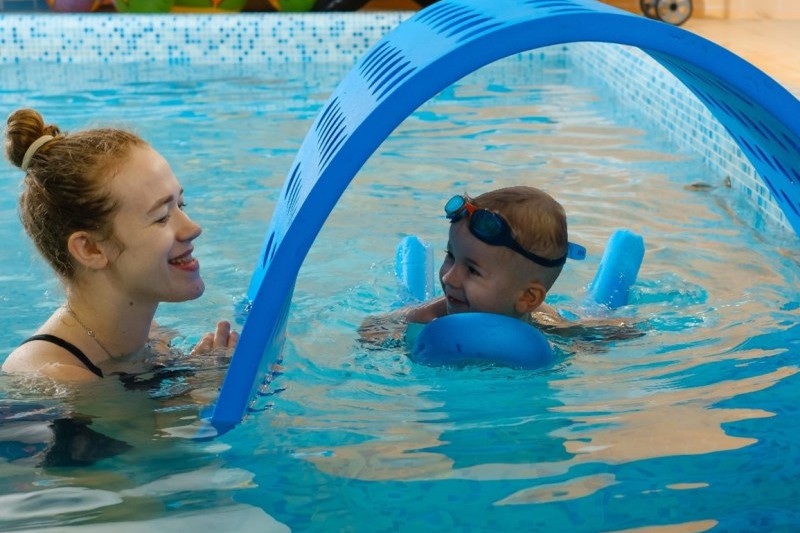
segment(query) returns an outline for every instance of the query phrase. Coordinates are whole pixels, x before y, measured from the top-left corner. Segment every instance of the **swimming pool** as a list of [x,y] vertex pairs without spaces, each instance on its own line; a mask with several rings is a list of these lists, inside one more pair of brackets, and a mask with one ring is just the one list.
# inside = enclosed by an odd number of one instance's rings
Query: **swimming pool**
[[[2,388],[8,411],[30,413],[3,425],[6,462],[2,467],[3,528],[31,527],[118,528],[280,530],[280,522],[297,531],[500,530],[608,531],[663,525],[682,531],[789,530],[798,519],[796,473],[799,433],[793,424],[797,342],[797,241],[770,218],[750,208],[722,176],[710,174],[698,156],[675,145],[576,65],[586,60],[560,47],[506,59],[448,89],[404,123],[365,166],[334,211],[306,260],[295,292],[284,369],[259,411],[233,432],[213,441],[191,441],[197,411],[185,392],[211,396],[225,365],[214,360],[191,376],[165,380],[157,390],[122,390],[110,381],[68,400],[88,410],[86,396],[108,399],[84,413],[96,416],[89,428],[133,447],[92,439],[111,456],[84,468],[39,468],[24,459],[41,443],[42,420],[59,417],[58,409],[4,376]],[[395,305],[392,254],[399,237],[413,232],[443,249],[442,202],[455,192],[476,191],[525,179],[552,192],[568,209],[572,238],[590,249],[587,262],[569,264],[553,291],[556,304],[578,310],[608,235],[619,226],[642,232],[648,249],[632,307],[622,310],[643,321],[644,337],[612,342],[558,343],[565,353],[554,369],[524,373],[500,369],[441,370],[413,365],[399,349],[369,351],[357,343],[355,330],[363,317]],[[188,211],[206,230],[197,247],[209,291],[199,302],[160,308],[159,321],[186,334],[188,346],[216,317],[231,316],[246,287],[267,221],[286,172],[312,118],[351,64],[295,61],[206,66],[153,61],[119,65],[5,66],[4,79],[18,79],[0,95],[4,109],[30,104],[68,129],[85,125],[87,116],[135,128],[167,156],[187,190]],[[35,327],[60,299],[48,272],[33,255],[14,216],[19,172],[3,170],[2,236],[9,252],[0,272],[4,354]]]

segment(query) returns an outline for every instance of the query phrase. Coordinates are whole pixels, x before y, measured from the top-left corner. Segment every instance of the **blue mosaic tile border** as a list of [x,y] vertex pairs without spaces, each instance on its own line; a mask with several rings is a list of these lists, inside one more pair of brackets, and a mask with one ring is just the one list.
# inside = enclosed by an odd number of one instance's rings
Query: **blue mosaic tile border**
[[335,16],[325,13],[286,14],[274,13],[210,14],[160,14],[146,15],[102,13],[80,15],[54,14],[4,14],[0,16],[0,64],[31,62],[83,63],[92,62],[165,62],[175,64],[259,63],[270,62],[355,62],[381,37],[411,15],[404,12],[386,12],[373,15],[342,13]]
[[[381,37],[412,14],[407,12],[331,13],[280,14],[276,13],[123,15],[117,14],[0,14],[0,64],[37,64],[43,67],[55,64],[110,63],[221,64],[316,62],[342,62],[352,65]],[[568,64],[596,76],[619,94],[621,100],[664,129],[679,146],[699,153],[713,174],[729,178],[732,186],[768,219],[790,230],[790,225],[749,162],[722,126],[693,94],[659,64],[636,48],[596,43],[575,43],[557,50],[568,50]],[[536,53],[559,53],[542,49]]]

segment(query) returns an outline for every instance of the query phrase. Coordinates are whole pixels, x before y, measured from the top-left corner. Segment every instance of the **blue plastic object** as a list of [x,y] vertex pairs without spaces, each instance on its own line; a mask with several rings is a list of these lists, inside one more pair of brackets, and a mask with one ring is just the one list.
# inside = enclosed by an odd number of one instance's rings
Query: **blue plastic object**
[[432,298],[434,294],[434,276],[433,249],[416,236],[407,236],[401,240],[396,249],[395,272],[396,278],[403,294],[400,295],[401,300],[411,300],[424,301]]
[[431,322],[418,334],[411,350],[410,358],[416,362],[430,366],[452,366],[459,367],[472,364],[488,364],[526,369],[535,369],[549,365],[555,358],[553,350],[543,334],[534,327],[516,319],[502,315],[486,313],[460,313],[439,318]]
[[362,57],[325,103],[303,142],[289,171],[273,215],[247,294],[252,305],[210,421],[221,432],[240,422],[282,348],[292,293],[300,267],[320,229],[350,181],[373,152],[403,120],[428,99],[468,73],[501,58],[527,50],[562,43],[592,41],[637,46],[681,80],[725,126],[743,150],[794,228],[800,231],[800,101],[759,69],[727,50],[692,33],[591,0],[441,0],[420,11],[392,31]]
[[609,239],[602,258],[595,276],[589,288],[590,298],[594,301],[613,309],[627,304],[630,287],[635,283],[644,255],[645,250],[643,238],[629,230],[622,229],[614,232]]

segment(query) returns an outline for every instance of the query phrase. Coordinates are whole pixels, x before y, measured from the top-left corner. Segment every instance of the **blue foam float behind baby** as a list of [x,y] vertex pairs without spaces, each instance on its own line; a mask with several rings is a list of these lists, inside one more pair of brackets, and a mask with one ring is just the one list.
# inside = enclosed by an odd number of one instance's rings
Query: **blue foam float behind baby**
[[[428,324],[409,324],[406,337],[413,361],[432,366],[463,366],[473,364],[490,364],[529,369],[541,368],[552,363],[555,357],[553,350],[546,338],[539,330],[519,320],[501,315],[475,312],[449,315],[437,319]],[[627,304],[630,288],[636,281],[644,254],[644,239],[629,229],[615,230],[609,239],[595,276],[589,287],[588,296],[590,301],[610,309],[614,309]],[[395,273],[404,301],[426,301],[434,296],[434,272],[432,248],[416,236],[408,236],[399,243],[396,250]]]

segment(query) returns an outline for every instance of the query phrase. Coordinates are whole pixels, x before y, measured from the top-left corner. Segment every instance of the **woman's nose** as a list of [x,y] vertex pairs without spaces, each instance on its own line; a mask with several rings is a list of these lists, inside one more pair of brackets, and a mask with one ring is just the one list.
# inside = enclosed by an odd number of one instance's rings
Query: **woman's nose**
[[182,241],[191,241],[198,237],[202,232],[202,228],[197,224],[184,212],[180,211],[183,218],[181,226],[179,229],[178,239]]

